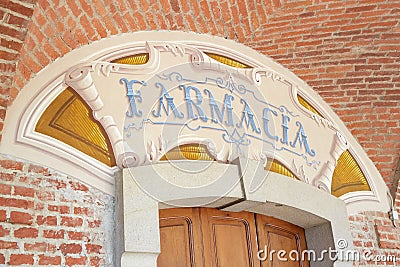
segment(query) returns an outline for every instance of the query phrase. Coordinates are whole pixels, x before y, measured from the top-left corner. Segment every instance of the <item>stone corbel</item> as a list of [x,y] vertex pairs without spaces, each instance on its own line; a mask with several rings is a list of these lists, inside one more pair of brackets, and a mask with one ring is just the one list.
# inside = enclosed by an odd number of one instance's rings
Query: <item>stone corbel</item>
[[111,143],[116,160],[117,166],[121,168],[133,167],[139,164],[138,154],[137,156],[136,153],[132,152],[130,148],[125,146],[125,143],[121,134],[114,120],[111,116],[104,116],[99,120],[102,125],[107,133]]
[[338,131],[336,133],[336,137],[333,142],[331,151],[330,156],[331,154],[331,160],[327,161],[321,173],[320,178],[319,176],[313,181],[313,185],[321,189],[330,193],[331,193],[331,189],[332,179],[335,168],[337,164],[337,161],[342,153],[347,149],[348,149],[348,145],[347,141],[342,134]]
[[65,77],[65,83],[76,91],[90,107],[92,109],[94,118],[99,121],[107,133],[111,143],[118,167],[123,168],[137,166],[139,161],[137,155],[124,145],[124,142],[121,134],[112,116],[105,115],[105,116],[100,115],[104,105],[102,100],[95,86],[93,79],[92,74],[96,72],[108,76],[112,71],[116,71],[119,69],[113,65],[115,64],[107,63],[95,63],[89,64],[77,65],[68,72]]
[[65,78],[65,83],[72,88],[81,96],[94,112],[94,116],[96,117],[96,112],[100,110],[104,105],[94,84],[93,79],[91,75],[91,67],[84,65],[79,65],[67,72]]

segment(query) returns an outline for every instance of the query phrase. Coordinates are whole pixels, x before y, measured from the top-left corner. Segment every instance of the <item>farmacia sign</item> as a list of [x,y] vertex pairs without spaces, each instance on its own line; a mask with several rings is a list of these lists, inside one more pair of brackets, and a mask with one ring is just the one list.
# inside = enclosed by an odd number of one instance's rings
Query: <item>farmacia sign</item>
[[[182,144],[195,143],[204,143],[217,161],[229,162],[241,157],[259,161],[264,165],[268,158],[277,160],[289,168],[299,179],[329,191],[333,172],[338,158],[347,147],[347,142],[331,122],[308,110],[298,102],[298,86],[282,74],[266,67],[236,68],[228,66],[209,57],[198,47],[194,45],[163,42],[146,42],[141,49],[137,48],[136,53],[149,53],[149,61],[142,65],[129,65],[100,61],[78,65],[66,75],[66,83],[77,91],[85,99],[94,111],[94,115],[103,125],[113,143],[113,148],[119,165],[123,167],[143,165],[155,163],[170,149]],[[112,102],[103,103],[102,99],[116,99]]]

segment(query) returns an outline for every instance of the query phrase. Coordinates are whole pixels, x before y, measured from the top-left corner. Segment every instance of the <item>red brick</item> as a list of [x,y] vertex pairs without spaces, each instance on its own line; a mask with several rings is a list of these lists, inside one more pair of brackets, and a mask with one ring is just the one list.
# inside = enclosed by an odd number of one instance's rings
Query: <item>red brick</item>
[[31,7],[27,7],[18,3],[9,1],[7,4],[7,9],[11,10],[22,15],[27,16],[25,17],[29,17],[31,16],[33,12],[33,8],[34,6]]
[[63,230],[44,230],[43,233],[43,237],[53,239],[63,239],[64,237],[65,231]]
[[34,261],[33,254],[11,254],[9,264],[12,265],[19,265],[26,264],[33,265]]
[[82,252],[82,246],[79,244],[74,244],[76,243],[67,244],[65,243],[60,245],[60,249],[64,256],[65,255],[74,254],[78,254]]
[[101,253],[101,251],[103,247],[101,245],[91,244],[86,244],[86,249],[89,254],[97,254]]
[[3,222],[7,220],[6,214],[6,210],[0,210],[0,222]]
[[65,32],[62,36],[62,39],[65,43],[70,49],[74,49],[78,47],[79,45],[79,44],[75,37],[69,32]]
[[0,165],[2,168],[14,170],[18,170],[22,171],[23,165],[21,162],[17,162],[10,160],[0,160]]
[[76,32],[75,30],[74,35],[79,43],[79,44],[83,45],[81,44],[87,44],[88,42],[88,40],[86,36],[80,29],[76,29]]
[[92,21],[92,23],[100,37],[103,38],[107,36],[107,32],[105,27],[102,24],[99,19],[94,18]]
[[118,33],[118,31],[116,27],[115,28],[114,23],[108,16],[104,18],[104,23],[106,27],[112,35],[114,35]]
[[55,216],[46,216],[38,215],[36,219],[36,223],[39,225],[43,225],[56,226],[57,224],[57,217]]
[[4,228],[1,224],[0,227],[0,237],[4,237],[9,235],[10,233],[10,229],[6,228]]
[[53,45],[47,42],[43,43],[42,45],[45,52],[48,56],[50,59],[54,60],[60,56],[61,54],[57,51]]
[[87,257],[83,256],[79,257],[65,257],[67,267],[68,266],[80,265],[84,265],[86,266]]
[[13,181],[15,176],[15,174],[0,173],[0,180],[5,181]]
[[65,189],[67,185],[65,181],[57,180],[50,180],[49,182],[54,186],[55,186],[57,190],[61,189]]
[[14,230],[14,237],[19,238],[34,238],[38,237],[38,229],[34,228],[21,228]]
[[91,40],[95,40],[96,38],[96,34],[94,30],[93,31],[93,27],[90,23],[88,19],[84,14],[80,19],[80,23],[86,33],[86,34],[90,41]]
[[36,196],[39,200],[46,201],[52,200],[53,202],[55,199],[55,194],[54,192],[44,191],[40,190],[42,191],[36,191]]
[[85,192],[88,191],[88,187],[87,186],[83,184],[78,182],[74,182],[70,181],[69,183],[72,189],[74,190],[85,191]]
[[33,188],[22,187],[18,186],[14,186],[14,195],[16,195],[28,197],[34,197],[35,191]]
[[56,36],[53,41],[55,46],[58,50],[63,55],[69,52],[70,50],[70,49],[64,41],[60,37]]
[[88,239],[87,234],[87,233],[82,232],[68,231],[68,235],[69,239],[74,240],[81,240]]
[[90,257],[90,262],[91,266],[98,267],[103,266],[104,264],[104,259],[101,258],[97,256],[93,256],[95,257]]
[[37,242],[35,243],[24,243],[24,247],[25,251],[40,252],[56,252],[57,249],[55,245],[44,242]]
[[42,174],[46,176],[50,176],[50,174],[48,168],[42,167],[43,166],[33,165],[29,165],[28,170],[28,172],[36,173],[38,174]]
[[66,206],[62,206],[50,205],[49,203],[48,208],[48,210],[51,211],[58,212],[62,214],[66,214],[70,213],[70,207]]
[[98,228],[100,226],[101,222],[100,220],[96,220],[92,221],[88,221],[88,224],[90,228]]
[[40,255],[39,256],[39,265],[61,265],[61,257],[59,256],[47,256],[42,254]]
[[83,215],[92,216],[93,214],[93,210],[91,208],[83,207],[74,207],[74,214],[82,215],[83,213]]
[[[14,41],[15,40],[9,40],[2,38],[0,38],[0,46],[5,47],[9,49],[14,50],[14,52],[16,52],[20,51],[21,47],[22,47],[23,43]],[[8,66],[7,70],[14,71],[10,68],[15,68],[15,67],[14,63],[12,66]],[[0,69],[4,69],[4,64]]]
[[0,253],[0,264],[5,264],[5,258],[4,254]]
[[79,0],[81,6],[84,11],[85,9],[85,13],[90,17],[93,17],[93,12],[92,5],[90,5],[87,1],[83,0]]
[[349,65],[339,65],[341,66],[337,66],[327,67],[326,71],[329,72],[345,72],[353,70],[353,66]]
[[63,216],[62,218],[61,216],[61,225],[62,225],[70,227],[77,227],[82,226],[83,222],[83,219],[81,218],[71,217],[67,217]]
[[379,241],[379,247],[385,249],[396,249],[400,246],[396,244],[396,243],[384,241]]
[[3,250],[13,249],[17,249],[19,248],[17,243],[15,242],[11,242],[0,240],[0,249]]
[[11,195],[11,191],[12,187],[11,185],[1,184],[0,185],[0,194],[3,195]]
[[80,8],[76,5],[76,1],[72,0],[67,0],[68,9],[73,13],[75,17],[78,17],[81,13],[81,12]]
[[24,224],[31,225],[33,220],[33,216],[31,214],[24,212],[15,211],[11,211],[10,214],[10,221],[11,223],[20,224]]

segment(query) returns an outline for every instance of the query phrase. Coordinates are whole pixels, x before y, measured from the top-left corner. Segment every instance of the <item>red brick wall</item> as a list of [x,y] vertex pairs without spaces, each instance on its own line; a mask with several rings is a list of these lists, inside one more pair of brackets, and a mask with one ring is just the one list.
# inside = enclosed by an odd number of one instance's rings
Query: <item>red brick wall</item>
[[12,160],[0,158],[0,265],[5,263],[14,266],[19,266],[23,264],[38,265],[72,266],[76,265],[93,266],[103,266],[112,261],[113,219],[113,198],[88,187],[67,177],[50,171],[39,166]]
[[[0,4],[0,54],[2,60],[0,64],[0,130],[2,130],[7,107],[31,78],[50,63],[74,49],[99,39],[122,33],[142,30],[163,29],[191,31],[215,35],[235,40],[270,56],[294,72],[316,90],[335,110],[364,148],[381,173],[389,187],[398,187],[393,178],[400,151],[400,0],[360,0],[356,1],[310,0],[296,1],[290,0],[245,1],[169,0],[142,1],[136,0],[95,0],[91,1],[79,0],[26,0],[2,0]],[[388,222],[386,214],[367,213],[350,218],[354,233],[362,232],[367,224],[365,236],[355,237],[356,245],[361,248],[371,244],[377,249],[386,249],[395,244],[399,245],[399,230],[385,227]],[[393,232],[398,240],[391,240],[389,232]],[[400,198],[398,193],[397,206],[400,210]],[[15,234],[15,230],[11,230],[10,235]]]
[[[363,255],[374,257],[375,261],[371,260],[371,261],[362,260],[354,266],[375,266],[379,265],[398,266],[400,257],[400,231],[393,228],[393,224],[383,212],[365,212],[355,216],[350,216],[350,220],[354,246],[360,251],[362,256]],[[394,264],[392,259],[384,261],[378,260],[382,255],[396,257],[398,263]],[[371,253],[369,254],[363,254],[364,253]]]

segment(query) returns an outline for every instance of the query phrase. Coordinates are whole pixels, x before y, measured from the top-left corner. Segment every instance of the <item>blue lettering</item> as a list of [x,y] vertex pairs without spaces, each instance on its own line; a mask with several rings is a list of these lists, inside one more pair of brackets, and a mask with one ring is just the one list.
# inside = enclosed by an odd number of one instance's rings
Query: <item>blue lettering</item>
[[268,137],[277,141],[279,140],[278,136],[274,136],[270,133],[269,126],[269,121],[270,121],[268,117],[268,113],[270,112],[275,116],[279,115],[278,114],[277,112],[272,110],[268,108],[264,108],[263,112],[264,130],[264,131]]
[[120,81],[121,84],[125,83],[126,88],[127,90],[127,94],[126,94],[129,100],[130,104],[130,110],[125,113],[129,117],[138,116],[136,117],[141,117],[142,115],[142,111],[137,109],[136,102],[136,97],[138,101],[138,102],[142,102],[141,92],[138,89],[135,94],[133,87],[133,85],[136,83],[143,85],[148,85],[143,81],[135,80],[131,80],[129,81],[125,78],[121,78]]
[[298,141],[301,149],[303,145],[303,143],[306,151],[306,153],[307,153],[312,156],[315,156],[315,151],[309,147],[306,134],[305,133],[304,129],[300,121],[297,121],[296,124],[299,128],[295,138],[294,142],[290,142],[290,145],[295,148]]
[[287,116],[283,114],[282,115],[282,124],[283,134],[283,138],[280,139],[280,141],[284,144],[288,145],[288,123],[290,120],[291,119]]
[[252,131],[257,133],[261,133],[261,132],[260,128],[256,127],[256,124],[254,120],[254,115],[251,110],[247,102],[242,99],[241,98],[241,103],[244,103],[245,106],[242,113],[243,113],[240,124],[237,124],[237,127],[240,128],[242,127],[244,121],[245,122],[248,129],[251,124]]
[[[227,121],[224,123],[228,126],[232,126],[235,124],[233,123],[232,110],[233,110],[231,101],[235,98],[231,95],[225,94],[225,96],[222,111],[219,108],[216,101],[215,101],[214,97],[211,92],[207,89],[205,89],[204,92],[209,95],[210,100],[211,116],[212,117],[211,121],[215,123],[219,123],[217,122],[223,123],[223,119],[226,108],[227,117],[228,117]],[[218,121],[215,117],[215,113],[218,117]]]
[[[161,110],[164,109],[164,110],[168,117],[171,108],[176,118],[182,118],[184,117],[183,113],[179,112],[175,106],[173,97],[170,96],[162,83],[157,82],[156,84],[155,84],[157,88],[161,88],[161,95],[159,99],[158,111],[157,113],[154,109],[152,114],[156,117],[160,117],[161,115]],[[165,98],[167,102],[167,106],[165,106],[164,102],[164,98]]]
[[[200,106],[202,102],[202,96],[200,91],[198,88],[191,86],[180,85],[179,88],[183,90],[184,90],[186,106],[187,106],[188,115],[188,119],[196,119],[200,117],[202,121],[207,122],[208,118],[205,116],[203,111]],[[197,100],[197,104],[196,102],[195,104],[190,95],[191,90],[195,91]],[[198,115],[196,114],[195,116],[193,109],[193,105],[197,110]]]

